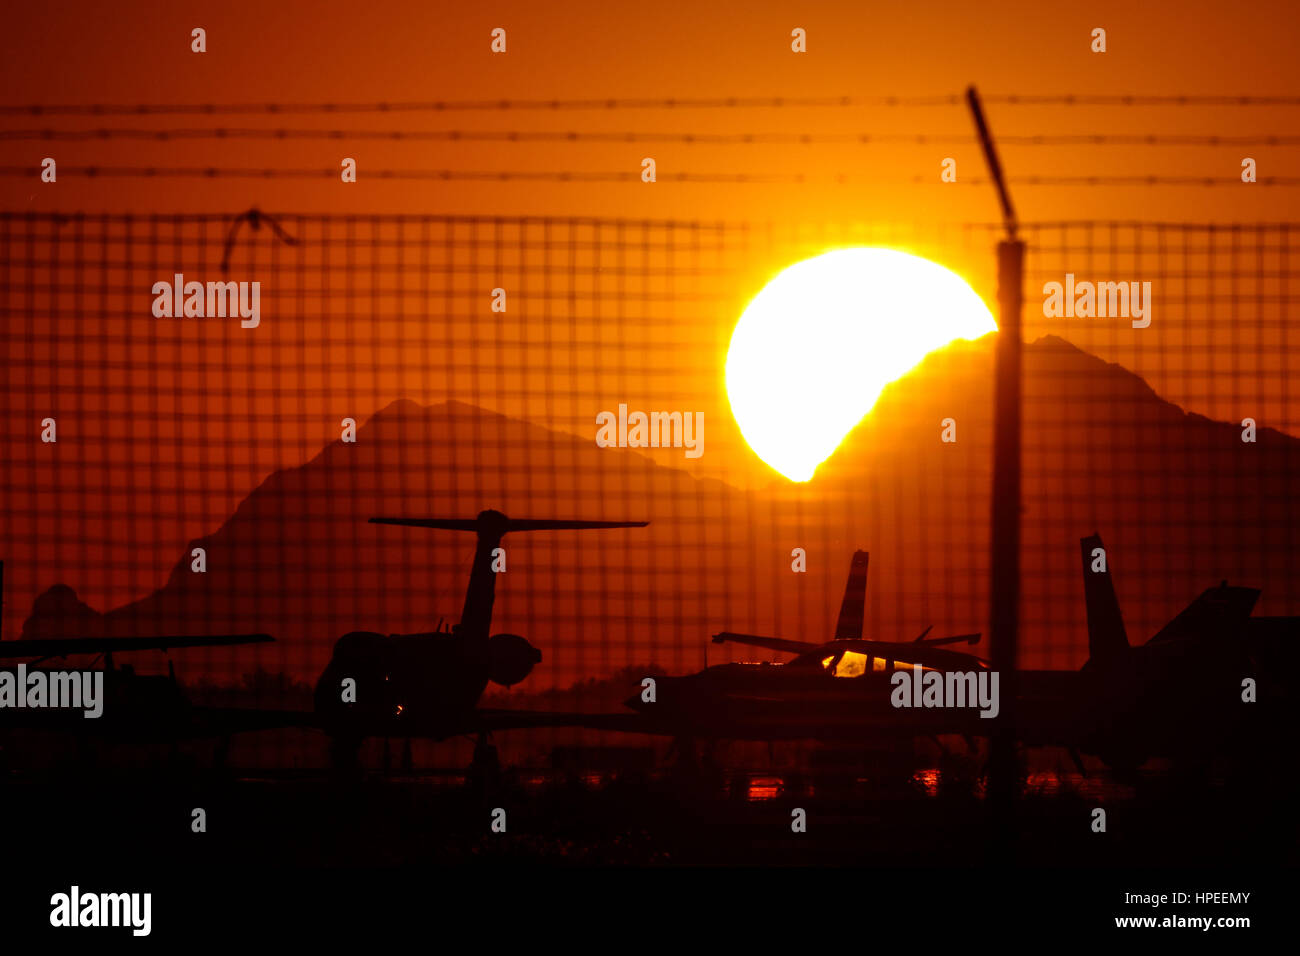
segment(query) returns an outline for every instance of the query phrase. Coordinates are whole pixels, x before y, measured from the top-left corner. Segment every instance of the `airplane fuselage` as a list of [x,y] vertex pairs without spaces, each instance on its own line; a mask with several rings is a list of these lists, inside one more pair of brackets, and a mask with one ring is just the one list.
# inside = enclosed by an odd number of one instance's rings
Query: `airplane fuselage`
[[352,632],[339,639],[330,661],[317,684],[315,694],[316,714],[323,728],[331,734],[358,737],[381,736],[428,736],[439,738],[459,732],[463,717],[475,708],[488,682],[492,664],[490,642],[453,633],[427,633],[388,635],[371,632]]
[[869,745],[876,736],[897,738],[941,734],[988,733],[988,721],[980,717],[979,707],[896,707],[897,685],[892,678],[894,671],[874,671],[839,678],[823,667],[775,663],[733,663],[712,666],[694,675],[656,678],[655,701],[647,702],[641,694],[628,700],[627,705],[645,716],[649,723],[675,735],[730,739],[792,739],[847,740]]

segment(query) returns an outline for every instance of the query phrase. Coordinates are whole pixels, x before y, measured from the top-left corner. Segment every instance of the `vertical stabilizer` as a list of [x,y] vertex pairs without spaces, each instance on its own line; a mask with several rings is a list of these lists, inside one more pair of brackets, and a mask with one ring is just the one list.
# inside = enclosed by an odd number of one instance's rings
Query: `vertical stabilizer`
[[1121,613],[1111,577],[1109,559],[1099,535],[1095,534],[1081,539],[1082,567],[1086,605],[1090,660],[1102,665],[1126,651],[1129,647]]
[[858,549],[853,555],[834,637],[835,640],[859,640],[863,638],[867,572],[869,553]]

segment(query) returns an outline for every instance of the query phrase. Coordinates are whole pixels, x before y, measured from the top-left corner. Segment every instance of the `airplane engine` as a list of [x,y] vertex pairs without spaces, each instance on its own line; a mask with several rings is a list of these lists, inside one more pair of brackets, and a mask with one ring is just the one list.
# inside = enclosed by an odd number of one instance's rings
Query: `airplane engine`
[[541,660],[541,652],[521,636],[505,633],[490,636],[489,645],[491,656],[491,667],[489,675],[492,682],[506,686],[510,686],[523,680]]

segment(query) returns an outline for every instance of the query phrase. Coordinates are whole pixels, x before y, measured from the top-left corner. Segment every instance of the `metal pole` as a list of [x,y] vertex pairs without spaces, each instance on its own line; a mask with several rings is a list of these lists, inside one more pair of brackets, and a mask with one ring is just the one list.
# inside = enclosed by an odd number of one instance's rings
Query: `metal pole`
[[991,178],[997,190],[1009,239],[1015,240],[1017,231],[1017,222],[1014,208],[1007,189],[1002,170],[982,109],[982,105],[975,87],[971,86],[967,91],[967,102],[972,112],[977,131],[989,170]]
[[998,269],[999,329],[996,356],[995,415],[991,558],[991,665],[1000,675],[1000,711],[990,749],[990,796],[997,852],[1009,858],[1014,852],[1014,828],[1018,778],[1015,731],[1016,724],[1018,624],[1021,484],[1021,318],[1024,242],[1010,238],[998,244]]
[[1016,758],[1016,724],[1020,525],[1021,478],[1021,316],[1023,301],[1023,274],[1024,242],[1016,238],[1017,221],[998,159],[975,88],[966,92],[993,181],[997,188],[1008,235],[998,246],[998,334],[995,375],[995,420],[991,530],[991,581],[990,604],[991,663],[1000,680],[1000,709],[990,746],[988,799],[990,804],[994,858],[1004,863],[1014,859],[1016,846],[1015,811],[1019,776]]

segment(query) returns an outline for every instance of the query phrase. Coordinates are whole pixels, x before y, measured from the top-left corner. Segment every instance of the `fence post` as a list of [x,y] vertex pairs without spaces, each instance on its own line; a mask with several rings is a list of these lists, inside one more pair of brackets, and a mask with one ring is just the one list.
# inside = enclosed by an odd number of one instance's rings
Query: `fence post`
[[998,334],[995,369],[993,485],[991,516],[990,652],[992,669],[1000,675],[1000,707],[991,739],[989,767],[990,846],[994,862],[1011,862],[1016,856],[1015,807],[1019,776],[1016,758],[1019,570],[1021,482],[1021,326],[1024,242],[1016,237],[1017,221],[992,139],[985,121],[977,92],[973,86],[967,90],[967,98],[1002,210],[1008,237],[998,244]]

